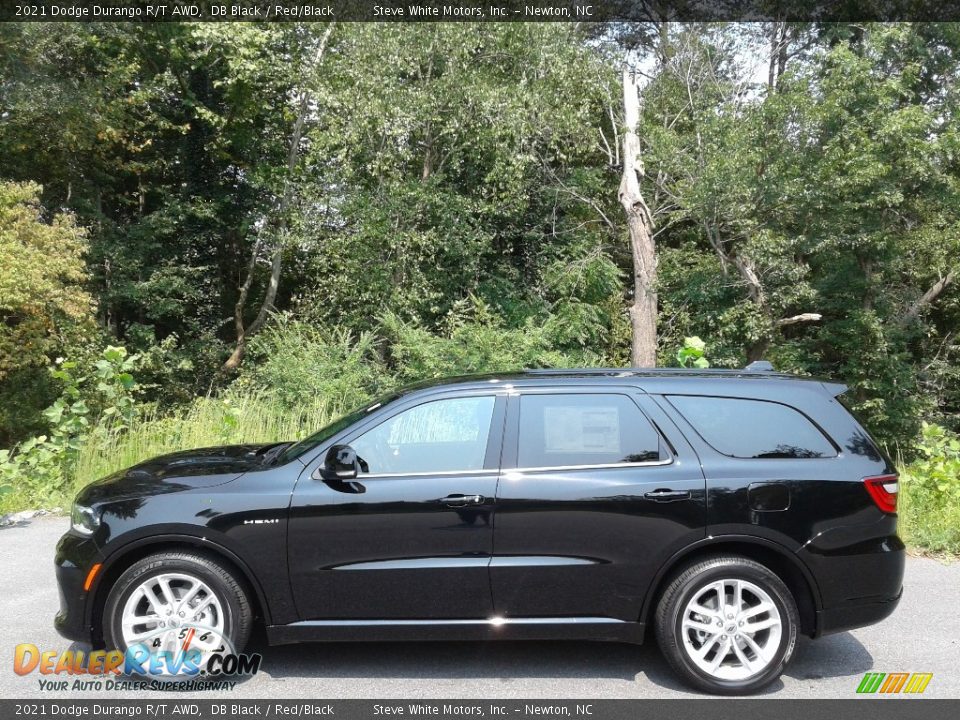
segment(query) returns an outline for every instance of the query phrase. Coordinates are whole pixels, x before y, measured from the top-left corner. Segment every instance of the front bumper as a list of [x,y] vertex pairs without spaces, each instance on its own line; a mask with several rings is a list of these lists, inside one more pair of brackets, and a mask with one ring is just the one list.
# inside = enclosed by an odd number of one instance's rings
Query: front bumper
[[59,634],[70,640],[93,644],[95,632],[91,618],[89,604],[95,589],[95,585],[88,591],[84,590],[84,584],[91,568],[103,560],[102,555],[92,539],[68,531],[58,542],[55,559],[56,575],[59,593],[60,608],[54,619],[54,625]]

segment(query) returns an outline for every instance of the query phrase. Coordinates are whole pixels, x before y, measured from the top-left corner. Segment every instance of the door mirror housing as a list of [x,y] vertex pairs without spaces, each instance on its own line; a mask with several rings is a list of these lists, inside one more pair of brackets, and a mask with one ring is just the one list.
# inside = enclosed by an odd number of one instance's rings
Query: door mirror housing
[[360,461],[355,450],[348,445],[334,445],[327,453],[321,474],[325,479],[341,481],[346,481],[356,479],[360,469]]

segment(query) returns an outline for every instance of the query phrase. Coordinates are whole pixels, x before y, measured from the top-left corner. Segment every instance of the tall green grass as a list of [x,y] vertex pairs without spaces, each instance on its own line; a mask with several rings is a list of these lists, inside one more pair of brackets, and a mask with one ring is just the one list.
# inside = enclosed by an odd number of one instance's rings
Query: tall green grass
[[118,470],[131,466],[155,456],[180,450],[229,444],[260,443],[299,439],[328,423],[341,410],[321,401],[291,408],[266,395],[251,395],[223,400],[208,398],[197,399],[188,407],[170,414],[160,414],[153,410],[146,411],[128,431],[100,441],[93,436],[80,450],[73,475],[74,490]]
[[[46,507],[67,507],[78,490],[93,481],[156,456],[180,450],[229,444],[260,443],[300,439],[330,422],[349,408],[336,407],[320,399],[303,403],[294,408],[267,394],[250,394],[224,399],[202,398],[181,409],[163,412],[151,407],[144,408],[129,428],[121,433],[101,434],[93,433],[83,442],[63,489],[51,495],[41,504]],[[0,498],[0,513],[38,507],[37,500],[15,486],[14,491]]]

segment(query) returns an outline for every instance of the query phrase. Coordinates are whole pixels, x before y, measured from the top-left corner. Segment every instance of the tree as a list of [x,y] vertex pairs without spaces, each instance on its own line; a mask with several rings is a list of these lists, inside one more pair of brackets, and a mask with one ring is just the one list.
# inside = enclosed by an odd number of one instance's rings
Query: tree
[[93,300],[83,287],[87,279],[83,257],[86,247],[83,233],[69,214],[58,213],[50,223],[42,221],[38,197],[42,189],[36,184],[0,182],[0,382],[17,371],[50,363],[54,353],[63,346],[67,327],[92,320]]
[[633,283],[634,299],[630,311],[632,327],[631,364],[636,367],[655,367],[657,356],[657,268],[656,247],[651,214],[641,192],[641,183],[644,173],[638,129],[640,118],[640,99],[636,72],[624,67],[622,75],[624,118],[623,151],[623,167],[618,196],[626,216],[633,263]]
[[[235,371],[244,358],[249,337],[257,333],[263,326],[274,306],[280,282],[283,262],[285,236],[289,229],[288,218],[295,192],[295,182],[294,177],[300,157],[304,127],[311,109],[311,92],[302,87],[289,142],[283,191],[276,211],[277,219],[274,223],[276,240],[272,254],[270,278],[264,297],[254,320],[247,327],[244,317],[247,299],[253,280],[261,244],[260,238],[255,242],[244,281],[234,308],[234,321],[236,332],[236,343],[233,351],[222,367],[227,371]],[[303,69],[301,75],[308,78],[318,70],[335,24],[330,22],[321,38],[311,65]]]

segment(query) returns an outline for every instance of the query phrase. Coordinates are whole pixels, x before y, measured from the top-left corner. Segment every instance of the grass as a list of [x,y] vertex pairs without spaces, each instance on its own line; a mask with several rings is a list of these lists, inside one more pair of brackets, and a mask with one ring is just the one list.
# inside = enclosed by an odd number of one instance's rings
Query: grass
[[[898,513],[899,517],[898,530],[902,539],[912,551],[941,558],[960,559],[960,503],[930,499],[927,495],[916,492],[911,482],[901,482],[898,503]],[[901,477],[905,474],[902,470]]]
[[43,498],[32,497],[23,489],[15,486],[12,492],[0,496],[0,515],[25,509],[68,507],[77,491],[93,481],[156,456],[180,450],[219,445],[297,440],[326,424],[342,411],[320,401],[292,409],[265,395],[249,395],[227,400],[203,398],[182,409],[173,412],[161,413],[154,409],[145,409],[126,433],[103,436],[94,434],[81,446],[73,468],[63,487],[53,491]]

